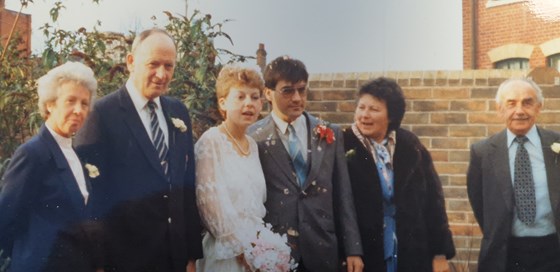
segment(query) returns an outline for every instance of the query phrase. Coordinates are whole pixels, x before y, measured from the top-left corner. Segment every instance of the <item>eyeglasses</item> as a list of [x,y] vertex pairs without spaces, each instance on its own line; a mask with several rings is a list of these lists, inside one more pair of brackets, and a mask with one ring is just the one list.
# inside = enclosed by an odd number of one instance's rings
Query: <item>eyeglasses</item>
[[279,90],[278,91],[285,97],[292,97],[296,92],[297,91],[300,96],[304,96],[306,93],[308,89],[307,86],[305,86],[303,87],[296,88],[292,87],[284,87]]

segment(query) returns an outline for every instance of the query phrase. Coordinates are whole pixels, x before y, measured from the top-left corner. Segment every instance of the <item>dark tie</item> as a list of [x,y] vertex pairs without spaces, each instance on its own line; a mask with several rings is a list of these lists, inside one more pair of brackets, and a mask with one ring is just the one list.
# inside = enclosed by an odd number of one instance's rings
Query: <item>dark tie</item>
[[158,154],[160,161],[160,163],[164,171],[165,175],[167,175],[168,169],[168,164],[167,159],[168,149],[165,140],[163,132],[159,124],[158,118],[156,112],[157,104],[151,100],[150,100],[147,105],[150,111],[150,125],[152,136],[152,140],[155,148]]
[[296,173],[300,186],[302,186],[306,179],[307,173],[307,166],[303,157],[299,141],[294,128],[290,123],[288,126],[289,135],[288,136],[288,143],[290,156],[293,162]]
[[526,137],[517,137],[516,140],[518,144],[515,160],[514,181],[514,186],[516,207],[519,219],[527,225],[531,224],[534,222],[536,211],[536,207],[535,188],[533,180],[531,164],[528,153],[523,144],[529,139]]

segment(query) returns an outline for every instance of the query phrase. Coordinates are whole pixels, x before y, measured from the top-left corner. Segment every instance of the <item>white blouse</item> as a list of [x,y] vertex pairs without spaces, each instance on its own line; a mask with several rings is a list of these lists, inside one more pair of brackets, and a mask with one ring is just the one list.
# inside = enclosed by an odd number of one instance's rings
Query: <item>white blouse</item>
[[77,155],[72,147],[72,139],[64,137],[60,135],[53,130],[46,124],[45,124],[49,132],[50,132],[61,149],[70,167],[74,177],[78,185],[83,197],[86,205],[87,204],[89,195],[86,184],[83,167]]

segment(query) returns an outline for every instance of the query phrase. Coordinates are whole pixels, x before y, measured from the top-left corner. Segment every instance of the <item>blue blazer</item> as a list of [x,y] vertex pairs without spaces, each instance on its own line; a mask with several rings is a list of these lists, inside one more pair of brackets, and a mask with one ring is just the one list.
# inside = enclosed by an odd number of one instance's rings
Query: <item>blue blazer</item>
[[[201,233],[202,228],[196,205],[194,189],[194,179],[195,175],[192,127],[187,109],[179,100],[164,96],[160,97],[162,108],[167,121],[169,137],[169,181],[165,176],[156,151],[124,85],[121,89],[108,95],[97,101],[92,112],[74,142],[79,153],[89,162],[99,165],[100,172],[107,174],[102,182],[94,183],[93,190],[100,195],[98,205],[103,207],[101,216],[105,218],[110,247],[109,260],[111,267],[116,267],[118,271],[141,271],[152,268],[155,263],[163,261],[158,256],[170,255],[175,269],[184,271],[187,260],[202,258]],[[181,119],[187,127],[187,131],[182,131],[173,125],[171,118]]]
[[[56,141],[44,125],[40,129],[39,133],[17,149],[11,160],[3,179],[5,184],[0,194],[0,241],[9,241],[2,245],[12,251],[10,272],[20,271],[29,272],[46,270],[46,266],[57,252],[57,246],[62,237],[76,232],[75,228],[89,218],[89,208],[86,204],[68,163]],[[90,181],[86,174],[86,182]]]

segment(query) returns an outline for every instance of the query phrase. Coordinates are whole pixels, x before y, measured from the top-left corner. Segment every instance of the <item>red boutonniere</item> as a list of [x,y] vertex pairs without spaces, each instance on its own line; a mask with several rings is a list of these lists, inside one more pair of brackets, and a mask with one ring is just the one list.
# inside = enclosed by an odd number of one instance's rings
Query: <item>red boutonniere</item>
[[323,139],[329,144],[333,143],[335,140],[335,138],[334,131],[326,125],[324,124],[320,124],[316,126],[315,131],[319,138],[319,141]]

